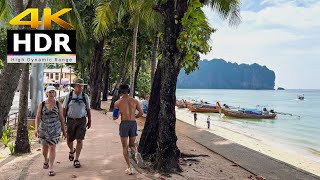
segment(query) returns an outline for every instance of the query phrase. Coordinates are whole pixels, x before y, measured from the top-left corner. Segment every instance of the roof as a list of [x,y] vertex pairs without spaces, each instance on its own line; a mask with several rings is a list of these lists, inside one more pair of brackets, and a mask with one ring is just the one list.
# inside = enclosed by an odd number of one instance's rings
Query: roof
[[[60,73],[61,71],[61,69],[44,69],[44,73]],[[62,68],[62,73],[70,73],[70,69],[66,67],[64,68]],[[75,74],[74,70],[72,68],[71,73],[71,74]]]

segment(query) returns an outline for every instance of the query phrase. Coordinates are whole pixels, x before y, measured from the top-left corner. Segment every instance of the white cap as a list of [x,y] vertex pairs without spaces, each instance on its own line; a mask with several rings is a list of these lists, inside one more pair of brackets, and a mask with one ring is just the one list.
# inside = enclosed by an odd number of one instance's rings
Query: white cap
[[49,91],[55,90],[54,91],[57,89],[53,86],[48,86],[46,89],[47,94]]

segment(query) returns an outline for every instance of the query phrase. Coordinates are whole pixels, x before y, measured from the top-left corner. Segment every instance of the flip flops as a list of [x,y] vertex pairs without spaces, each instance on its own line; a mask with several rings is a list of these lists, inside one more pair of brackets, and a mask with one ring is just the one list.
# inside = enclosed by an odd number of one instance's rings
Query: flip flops
[[47,175],[51,176],[55,176],[57,174],[53,171],[49,171],[49,174]]
[[74,160],[74,154],[76,151],[75,147],[73,152],[69,152],[69,160],[72,161]]
[[43,164],[43,169],[48,169],[49,168],[49,164],[45,162]]
[[134,171],[132,167],[128,168],[125,170],[125,173],[129,175],[133,175],[134,173]]
[[80,160],[74,160],[74,167],[76,168],[80,168],[81,166],[80,162],[78,161]]

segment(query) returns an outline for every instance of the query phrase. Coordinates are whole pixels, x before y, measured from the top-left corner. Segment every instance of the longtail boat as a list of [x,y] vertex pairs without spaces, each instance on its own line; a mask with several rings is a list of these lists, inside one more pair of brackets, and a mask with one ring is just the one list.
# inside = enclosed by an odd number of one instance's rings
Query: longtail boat
[[205,104],[201,105],[190,105],[186,107],[192,112],[196,112],[209,113],[219,113],[219,108],[217,106],[209,104]]
[[232,117],[240,118],[255,119],[274,119],[276,117],[276,113],[268,112],[268,114],[264,114],[261,110],[261,114],[259,110],[252,111],[255,109],[250,109],[250,111],[247,110],[249,109],[241,109],[235,110],[227,108],[222,108],[222,112],[223,112],[225,116]]
[[176,104],[175,105],[180,108],[186,108],[187,106],[185,102],[185,100],[181,99],[183,100],[176,100]]

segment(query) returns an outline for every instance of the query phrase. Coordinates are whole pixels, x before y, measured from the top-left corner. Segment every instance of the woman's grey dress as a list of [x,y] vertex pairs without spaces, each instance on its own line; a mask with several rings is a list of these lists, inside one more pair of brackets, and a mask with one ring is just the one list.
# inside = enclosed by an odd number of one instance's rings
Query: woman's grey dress
[[61,124],[59,118],[59,110],[56,104],[56,102],[54,108],[50,111],[45,105],[42,109],[42,114],[40,123],[39,128],[38,137],[39,135],[39,140],[40,144],[47,145],[53,145],[58,144],[61,131]]

